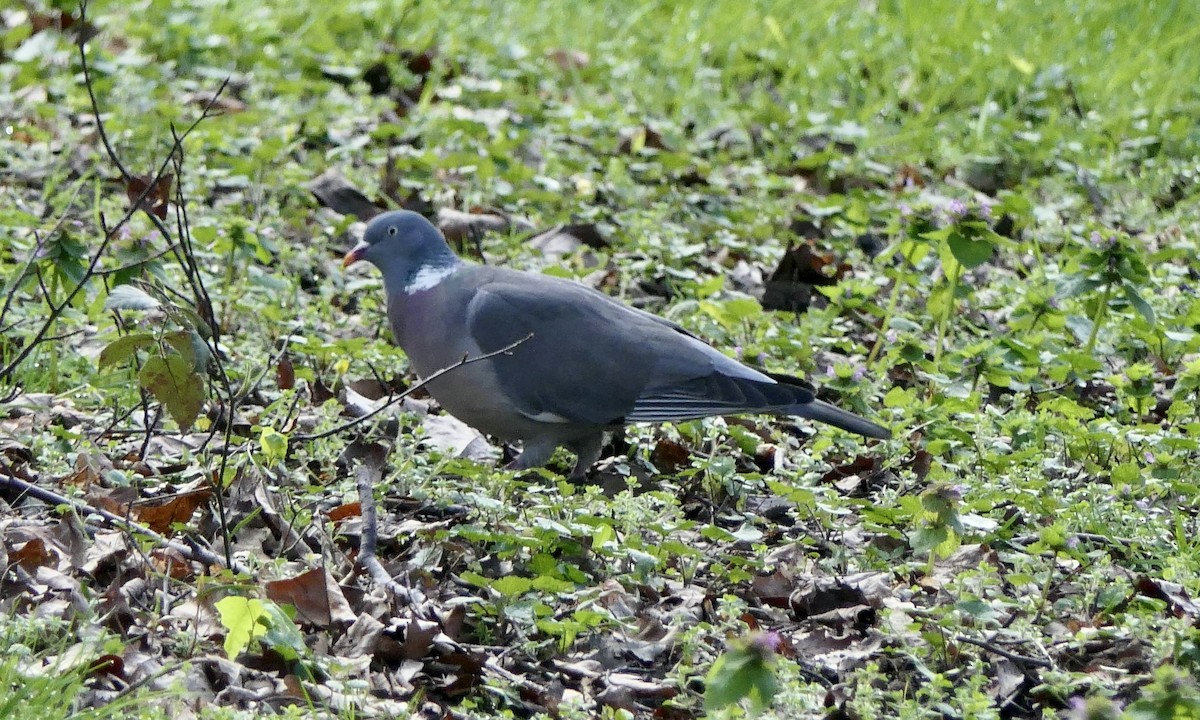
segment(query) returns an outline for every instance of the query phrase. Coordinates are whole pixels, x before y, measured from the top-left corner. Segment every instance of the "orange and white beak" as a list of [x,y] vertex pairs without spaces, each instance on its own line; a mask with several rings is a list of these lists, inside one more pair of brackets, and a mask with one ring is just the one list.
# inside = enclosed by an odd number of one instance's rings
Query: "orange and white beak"
[[346,268],[364,258],[366,253],[369,248],[369,244],[365,241],[361,241],[345,254],[343,261],[343,268]]

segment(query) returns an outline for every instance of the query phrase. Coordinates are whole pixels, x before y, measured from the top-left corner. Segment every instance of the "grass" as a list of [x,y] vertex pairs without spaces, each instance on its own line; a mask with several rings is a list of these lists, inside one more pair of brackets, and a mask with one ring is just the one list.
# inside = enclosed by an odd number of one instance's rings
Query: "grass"
[[[79,641],[68,624],[19,616],[5,618],[2,629],[6,655],[0,662],[0,688],[5,689],[0,704],[0,716],[58,718],[66,720],[104,720],[108,718],[141,717],[137,712],[138,698],[130,695],[122,696],[111,691],[101,704],[93,697],[86,697],[85,689],[90,676],[106,674],[103,670],[94,672],[89,660],[101,642]],[[162,702],[168,698],[164,693],[144,695],[141,703],[148,699]],[[97,703],[99,707],[86,707]]]
[[[337,267],[349,222],[315,205],[307,182],[336,167],[372,198],[397,203],[414,194],[437,208],[497,207],[542,228],[569,221],[597,222],[610,247],[548,259],[518,232],[485,235],[487,261],[587,280],[678,321],[732,353],[817,380],[847,406],[890,425],[898,437],[873,447],[834,431],[808,435],[767,418],[631,428],[600,489],[572,487],[552,474],[515,477],[428,448],[439,432],[416,415],[370,427],[391,449],[380,488],[387,560],[424,581],[440,612],[464,614],[456,638],[538,686],[566,683],[560,717],[702,712],[705,680],[737,693],[760,670],[779,684],[763,709],[780,717],[1027,717],[1124,710],[1129,718],[1195,710],[1197,549],[1195,535],[1200,386],[1196,163],[1200,98],[1185,78],[1200,75],[1200,7],[1186,2],[917,2],[505,3],[299,2],[286,5],[164,0],[90,7],[99,34],[89,45],[94,84],[113,143],[133,173],[148,173],[225,76],[238,106],[199,125],[184,143],[183,187],[195,252],[223,331],[221,361],[242,401],[227,457],[214,445],[170,451],[176,421],[142,397],[132,358],[99,370],[96,355],[118,335],[108,289],[136,277],[187,294],[179,266],[145,217],[135,217],[102,260],[102,269],[134,266],[91,281],[24,364],[8,385],[47,396],[35,422],[22,421],[14,399],[0,426],[6,461],[57,487],[85,455],[109,459],[95,486],[163,494],[220,475],[223,506],[177,526],[220,544],[213,518],[227,513],[236,550],[261,576],[175,579],[130,557],[105,572],[59,561],[98,596],[117,577],[146,576],[178,593],[130,610],[153,628],[180,598],[266,597],[259,583],[325,565],[349,579],[353,534],[327,514],[356,494],[342,456],[353,436],[295,439],[339,422],[344,400],[321,402],[315,389],[402,375],[406,361],[386,340],[378,277]],[[81,271],[89,250],[130,201],[96,140],[70,33],[37,32],[20,11],[6,11],[0,68],[0,270],[10,298],[0,359],[6,365]],[[510,678],[480,677],[463,689],[432,647],[408,690],[398,661],[380,650],[367,669],[332,650],[342,629],[305,626],[316,678],[290,711],[370,718],[429,701],[471,717],[546,712],[550,702]],[[802,313],[765,312],[749,296],[797,238],[794,222],[811,222],[840,279]],[[160,353],[188,319],[121,310],[123,328],[149,330]],[[252,484],[260,482],[304,543],[280,544]],[[164,663],[221,651],[221,637],[199,637],[161,649]],[[433,46],[437,53],[410,108],[395,95],[418,82],[408,58]],[[600,661],[603,679],[580,680],[552,663]],[[373,94],[363,72],[380,62],[394,80],[387,92]],[[205,710],[214,718],[266,711],[245,700]],[[275,362],[285,337],[297,383],[289,388]],[[619,689],[611,673],[634,675],[655,690]],[[33,262],[43,278],[20,272],[40,236],[49,243]],[[404,617],[355,598],[354,613]],[[217,413],[201,413],[198,430],[225,429]],[[0,527],[10,554],[19,548],[12,519]],[[9,571],[3,593],[30,593]],[[67,676],[64,695],[94,681]],[[241,660],[270,657],[270,639]],[[162,432],[143,446],[147,417]],[[821,583],[859,582],[841,595]]]

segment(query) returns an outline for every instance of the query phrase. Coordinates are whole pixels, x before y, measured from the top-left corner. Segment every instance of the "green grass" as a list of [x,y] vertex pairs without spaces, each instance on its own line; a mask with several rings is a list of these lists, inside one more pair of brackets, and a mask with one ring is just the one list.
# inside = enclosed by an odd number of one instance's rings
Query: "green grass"
[[67,622],[8,615],[0,625],[0,638],[6,650],[0,665],[0,717],[61,718],[65,720],[105,720],[109,718],[148,717],[137,713],[138,704],[167,701],[167,694],[119,694],[111,688],[100,689],[96,694],[105,698],[96,708],[85,706],[96,702],[96,697],[83,697],[86,686],[96,678],[103,684],[106,672],[93,673],[91,664],[102,645],[99,641],[79,641]]
[[[312,388],[405,373],[404,355],[388,345],[377,275],[338,267],[349,223],[316,206],[306,183],[332,166],[383,203],[414,194],[438,208],[497,207],[542,228],[568,221],[597,221],[612,247],[549,261],[517,232],[483,237],[487,261],[588,280],[606,268],[605,290],[668,316],[731,352],[819,382],[846,406],[890,425],[898,437],[873,447],[838,432],[803,435],[781,420],[713,421],[628,430],[629,454],[607,469],[607,492],[570,486],[550,474],[516,477],[429,450],[419,416],[371,426],[368,435],[392,446],[380,491],[384,560],[424,578],[438,606],[466,609],[458,639],[539,684],[566,683],[561,717],[621,716],[615,702],[594,704],[603,680],[587,685],[551,665],[616,652],[609,666],[676,693],[664,705],[685,718],[703,710],[702,684],[718,655],[733,650],[720,667],[762,667],[780,684],[769,713],[793,717],[1043,717],[1116,701],[1133,717],[1194,710],[1200,551],[1194,539],[1200,453],[1200,322],[1197,178],[1200,5],[1184,2],[787,2],[635,3],[168,2],[96,3],[89,55],[107,130],[131,172],[149,173],[201,108],[195,96],[226,79],[243,108],[203,122],[184,144],[184,190],[195,253],[222,327],[222,363],[243,403],[224,465],[216,442],[166,459],[154,444],[147,462],[171,474],[146,478],[132,461],[143,445],[136,369],[127,361],[99,370],[96,354],[118,335],[107,289],[136,277],[188,295],[177,261],[142,216],[102,259],[102,269],[141,264],[90,283],[12,382],[57,408],[22,422],[14,405],[0,416],[3,456],[55,488],[88,452],[112,459],[96,483],[167,494],[226,469],[222,491],[237,550],[261,577],[174,580],[169,594],[130,609],[145,628],[156,628],[180,597],[263,596],[262,582],[323,564],[352,587],[351,547],[326,512],[355,497],[354,477],[338,459],[354,437],[296,438],[340,422],[341,401],[314,402]],[[31,29],[11,11],[0,54],[0,283],[14,288],[0,353],[6,365],[47,314],[37,276],[18,274],[41,236],[49,243],[34,263],[51,298],[63,298],[107,224],[121,217],[129,198],[96,140],[71,37]],[[498,717],[547,707],[503,678],[486,675],[464,693],[446,693],[431,650],[412,690],[378,684],[401,667],[393,655],[364,666],[330,653],[340,631],[305,626],[321,693],[288,709],[362,718],[387,715],[368,689],[399,703],[432,701],[469,716]],[[769,275],[795,236],[793,221],[815,222],[843,278],[804,313],[765,312],[743,293],[747,267]],[[437,48],[424,92],[406,113],[357,78],[381,61],[401,88],[415,82],[401,53]],[[71,565],[94,604],[116,576],[167,580],[133,556],[99,578]],[[259,481],[307,542],[279,544],[251,489]],[[164,664],[221,651],[222,637],[173,637],[161,645]],[[883,580],[877,592],[832,598],[812,585],[869,573]],[[188,327],[187,317],[123,312],[123,321],[156,334]],[[755,628],[782,637],[779,655],[738,655]],[[673,474],[651,465],[658,444],[679,443],[691,453]],[[622,138],[645,125],[665,146],[623,153]],[[45,686],[13,676],[13,663],[0,666],[0,685],[45,698]],[[285,337],[299,384],[289,390],[272,364]],[[812,619],[788,597],[795,597],[860,620]],[[641,631],[655,643],[660,622],[672,642],[620,657]],[[185,527],[220,546],[211,508]],[[588,53],[588,63],[563,69],[547,56],[556,49]],[[264,711],[244,702],[206,709],[216,718]],[[1049,662],[1025,667],[969,640]],[[66,674],[53,692],[78,695],[87,680]],[[201,414],[198,430],[224,429],[215,415]],[[863,251],[863,234],[878,237],[879,255]],[[165,337],[140,353],[174,351]],[[6,593],[32,592],[6,575]]]

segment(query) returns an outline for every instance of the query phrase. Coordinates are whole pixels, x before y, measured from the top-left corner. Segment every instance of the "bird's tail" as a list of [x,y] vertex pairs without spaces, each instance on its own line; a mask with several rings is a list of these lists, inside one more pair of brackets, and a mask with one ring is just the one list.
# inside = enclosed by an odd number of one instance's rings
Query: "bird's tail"
[[875,423],[832,405],[814,398],[811,402],[799,404],[789,408],[788,413],[820,422],[854,433],[867,437],[881,439],[888,439],[892,437],[892,433],[887,429]]

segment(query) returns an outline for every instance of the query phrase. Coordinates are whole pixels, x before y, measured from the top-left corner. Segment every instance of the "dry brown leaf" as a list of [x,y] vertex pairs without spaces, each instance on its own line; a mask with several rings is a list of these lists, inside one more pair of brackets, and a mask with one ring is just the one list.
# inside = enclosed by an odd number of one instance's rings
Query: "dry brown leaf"
[[289,354],[284,353],[279,359],[276,365],[277,379],[277,387],[281,390],[289,390],[295,387],[295,370]]
[[1137,591],[1144,596],[1160,600],[1166,603],[1170,612],[1177,618],[1189,617],[1194,620],[1200,617],[1200,607],[1191,599],[1183,585],[1142,575],[1138,578],[1136,584]]
[[289,673],[281,679],[286,690],[282,695],[304,701],[311,701],[309,694],[300,680],[296,675]]
[[655,445],[650,458],[652,464],[662,473],[673,474],[691,465],[691,455],[689,450],[682,444],[666,439],[660,439]]
[[381,636],[386,628],[384,624],[367,613],[359,615],[343,636],[337,640],[333,647],[335,654],[350,658],[374,656]]
[[99,483],[103,475],[114,468],[113,463],[105,456],[99,453],[80,452],[77,456],[74,465],[76,470],[62,480],[65,484],[81,487],[86,489],[95,483]]
[[97,34],[98,30],[96,26],[90,22],[79,23],[78,19],[74,17],[64,10],[50,13],[32,12],[28,15],[32,35],[48,30],[54,30],[64,34],[68,32],[84,41],[90,40]]
[[361,516],[361,502],[355,501],[337,506],[328,512],[328,516],[332,521],[337,522],[349,517],[357,517]]
[[8,549],[9,560],[15,562],[28,572],[32,572],[37,568],[43,566],[52,566],[57,564],[55,555],[48,550],[45,540],[36,537],[26,542],[9,550]]
[[426,415],[422,420],[424,435],[421,445],[434,448],[446,456],[461,458],[483,463],[495,461],[499,455],[499,450],[490,444],[482,434],[456,418],[449,415]]
[[322,627],[336,623],[349,625],[357,619],[336,580],[323,568],[316,568],[294,578],[273,581],[266,583],[266,595],[276,603],[287,603],[296,608],[298,621]]
[[767,575],[760,575],[753,578],[751,582],[751,591],[755,597],[765,604],[773,607],[786,608],[790,606],[790,598],[796,587],[796,582],[792,577],[782,570],[778,570]]
[[448,241],[459,245],[468,240],[474,241],[487,232],[496,232],[503,233],[512,230],[524,232],[533,232],[533,226],[529,221],[492,208],[473,208],[470,213],[450,208],[440,208],[437,213],[437,225]]
[[187,580],[195,577],[195,568],[193,562],[184,556],[179,551],[172,548],[160,548],[152,551],[150,555],[155,571],[177,580]]
[[198,508],[209,500],[213,491],[207,486],[163,498],[139,501],[133,506],[133,514],[137,520],[156,532],[161,533],[168,533],[174,524],[186,524]]
[[842,577],[822,576],[808,576],[800,579],[790,599],[791,608],[801,617],[820,616],[831,611],[862,606],[879,607],[885,597],[891,594],[890,574],[865,572]]
[[115,566],[123,559],[130,550],[126,540],[126,534],[122,531],[113,530],[95,532],[90,543],[85,546],[84,560],[79,569],[88,574],[94,576],[101,568]]
[[132,204],[146,193],[140,207],[162,219],[166,219],[174,177],[173,173],[164,173],[156,180],[152,175],[137,175],[128,177],[125,184],[126,194]]
[[764,285],[763,304],[764,309],[798,311],[806,308],[812,296],[812,287],[834,285],[850,271],[850,266],[844,263],[838,264],[831,254],[817,252],[811,244],[806,242],[791,247],[785,252],[776,268]]
[[407,621],[404,627],[404,640],[401,647],[401,654],[404,659],[411,660],[418,660],[428,655],[433,645],[433,640],[442,632],[437,622],[422,620],[413,618]]

